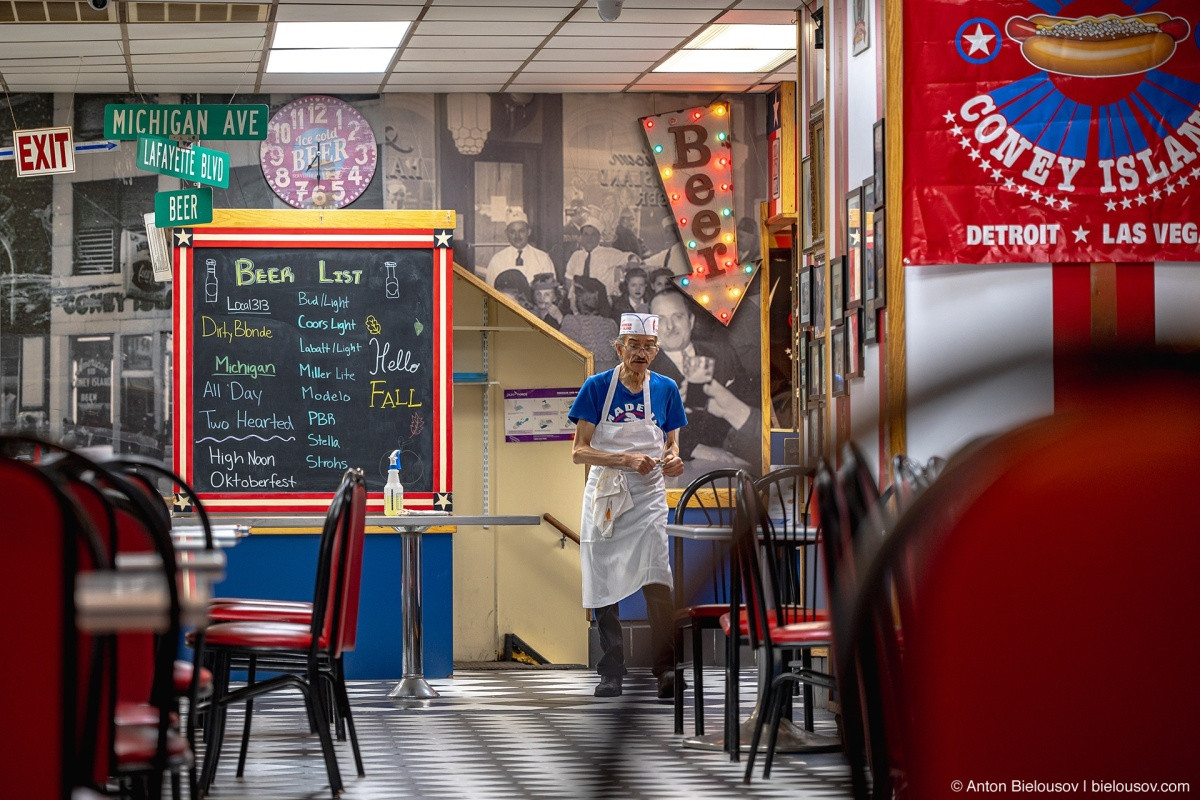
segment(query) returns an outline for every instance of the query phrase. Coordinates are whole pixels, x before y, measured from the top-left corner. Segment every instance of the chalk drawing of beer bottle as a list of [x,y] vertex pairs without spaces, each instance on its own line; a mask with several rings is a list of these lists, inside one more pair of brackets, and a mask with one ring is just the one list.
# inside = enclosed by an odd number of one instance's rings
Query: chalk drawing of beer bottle
[[208,303],[216,303],[218,296],[218,281],[216,271],[216,260],[209,257],[206,261],[206,271],[204,287],[205,291],[205,301]]
[[389,299],[399,299],[399,294],[398,279],[396,273],[397,262],[391,261],[387,261],[384,265],[386,270],[385,285],[385,296]]

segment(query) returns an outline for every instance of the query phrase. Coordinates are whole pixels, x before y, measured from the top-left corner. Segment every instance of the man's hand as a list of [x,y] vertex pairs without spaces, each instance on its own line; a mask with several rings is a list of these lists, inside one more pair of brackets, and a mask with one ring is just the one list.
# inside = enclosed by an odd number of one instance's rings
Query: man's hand
[[662,467],[664,476],[669,477],[679,477],[684,471],[684,464],[678,455],[670,454],[662,460]]
[[702,387],[709,400],[706,408],[710,413],[727,421],[734,430],[738,429],[745,424],[751,413],[749,406],[735,396],[727,389],[715,380]]
[[647,475],[659,464],[658,460],[646,455],[626,455],[626,466],[642,475]]

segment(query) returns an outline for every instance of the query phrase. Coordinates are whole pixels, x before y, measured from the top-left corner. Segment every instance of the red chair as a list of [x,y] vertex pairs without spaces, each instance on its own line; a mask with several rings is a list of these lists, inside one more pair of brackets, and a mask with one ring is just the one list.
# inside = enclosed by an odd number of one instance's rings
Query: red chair
[[[946,797],[956,782],[1001,775],[1052,784],[1103,781],[1131,783],[1200,782],[1195,737],[1189,733],[1200,715],[1200,695],[1193,689],[1200,642],[1187,616],[1200,605],[1200,542],[1195,523],[1193,466],[1200,446],[1200,381],[1193,361],[1183,373],[1125,367],[1096,379],[1084,405],[1001,435],[954,457],[900,519],[865,572],[849,630],[855,641],[889,638],[902,653],[897,669],[884,675],[886,701],[876,715],[889,742],[898,742],[902,760],[892,766],[899,795],[915,798]],[[895,606],[900,616],[884,616],[878,610]]]
[[[222,622],[209,626],[205,645],[214,658],[215,689],[211,703],[210,736],[200,783],[205,792],[214,780],[224,736],[225,708],[230,704],[283,688],[300,689],[312,724],[320,740],[331,790],[335,798],[343,787],[324,710],[316,691],[322,680],[332,686],[339,711],[345,718],[354,747],[359,774],[363,774],[341,666],[342,653],[354,644],[357,622],[361,553],[365,530],[366,487],[361,470],[348,470],[329,508],[321,540],[311,617],[308,623],[261,621]],[[230,691],[228,682],[233,665],[240,660],[247,663],[252,656],[263,669],[285,670],[272,678]]]

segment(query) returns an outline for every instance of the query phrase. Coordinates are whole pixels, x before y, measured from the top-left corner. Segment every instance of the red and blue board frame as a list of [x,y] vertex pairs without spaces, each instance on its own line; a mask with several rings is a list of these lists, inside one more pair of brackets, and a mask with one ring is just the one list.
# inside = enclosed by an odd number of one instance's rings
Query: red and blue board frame
[[[174,466],[210,512],[324,514],[344,467],[362,467],[368,482],[368,513],[383,513],[382,485],[391,447],[404,451],[405,508],[452,511],[452,304],[454,211],[215,210],[212,224],[171,230],[175,276],[174,335]],[[429,374],[411,387],[389,385],[423,371]],[[235,288],[255,292],[231,297]],[[293,309],[287,304],[295,299],[304,307]]]

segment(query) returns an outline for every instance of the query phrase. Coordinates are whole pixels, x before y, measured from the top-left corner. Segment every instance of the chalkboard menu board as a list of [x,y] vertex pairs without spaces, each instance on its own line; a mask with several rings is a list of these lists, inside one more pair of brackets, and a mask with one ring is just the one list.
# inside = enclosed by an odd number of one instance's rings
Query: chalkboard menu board
[[345,468],[361,467],[367,477],[369,511],[380,514],[389,453],[400,449],[406,508],[452,509],[450,462],[452,212],[266,211],[216,211],[212,225],[175,231],[175,469],[192,485],[210,511],[323,511]]

